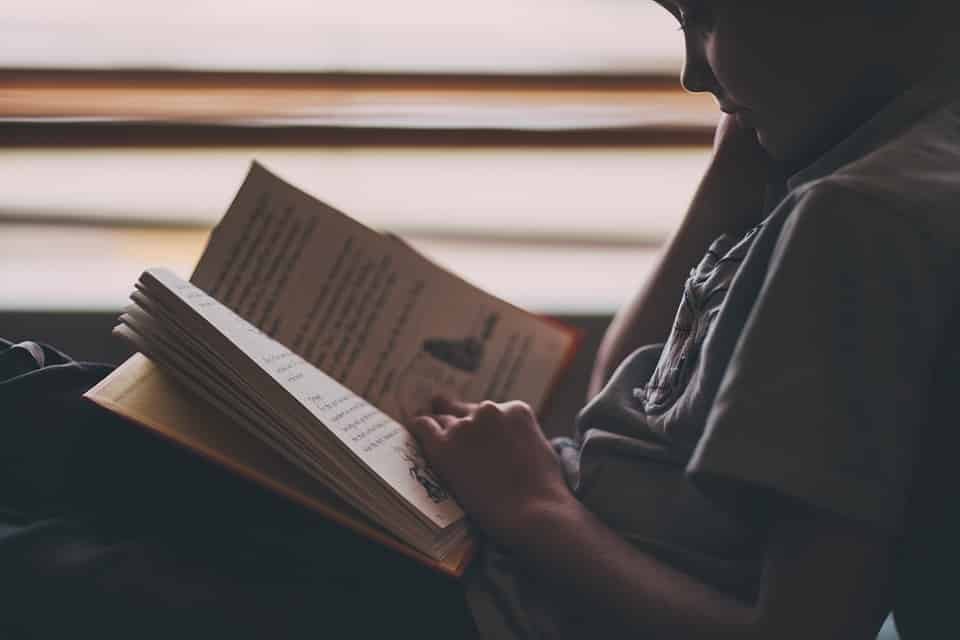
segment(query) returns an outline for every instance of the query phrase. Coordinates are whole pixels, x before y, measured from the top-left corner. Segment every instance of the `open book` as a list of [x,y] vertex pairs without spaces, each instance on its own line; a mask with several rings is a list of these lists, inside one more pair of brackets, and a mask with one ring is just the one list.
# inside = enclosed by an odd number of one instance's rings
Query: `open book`
[[403,423],[427,408],[433,395],[443,394],[467,400],[524,400],[541,411],[554,382],[569,362],[578,340],[575,332],[500,301],[431,262],[398,239],[375,232],[291,186],[255,163],[231,206],[214,231],[189,283],[162,267],[144,271],[115,332],[140,351],[86,394],[94,402],[367,536],[448,574],[461,574],[473,549],[462,510],[433,474]]

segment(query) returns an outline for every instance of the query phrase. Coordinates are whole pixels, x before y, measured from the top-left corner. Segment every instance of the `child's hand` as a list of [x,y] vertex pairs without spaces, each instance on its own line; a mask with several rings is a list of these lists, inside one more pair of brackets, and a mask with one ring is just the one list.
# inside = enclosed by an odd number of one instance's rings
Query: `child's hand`
[[420,442],[427,459],[475,523],[503,544],[509,545],[523,535],[525,517],[544,506],[574,500],[566,485],[556,457],[529,406],[521,402],[471,404],[439,398],[432,403],[435,414],[418,417],[407,426]]
[[702,181],[689,214],[705,213],[709,219],[707,225],[713,233],[711,240],[721,233],[734,233],[741,234],[761,221],[769,186],[783,181],[779,167],[761,145],[754,130],[741,126],[734,115],[723,115],[715,134],[714,154],[707,172]]
[[741,176],[757,184],[759,188],[765,188],[775,174],[775,163],[761,145],[754,130],[741,126],[734,115],[724,114],[719,122],[714,139],[714,164],[720,164]]

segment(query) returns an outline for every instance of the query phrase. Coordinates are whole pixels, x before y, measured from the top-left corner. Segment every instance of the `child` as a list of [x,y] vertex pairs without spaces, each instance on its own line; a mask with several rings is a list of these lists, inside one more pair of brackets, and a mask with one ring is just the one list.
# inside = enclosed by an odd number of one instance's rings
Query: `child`
[[[893,606],[905,637],[928,637],[922,629],[936,629],[937,567],[944,565],[943,493],[936,476],[952,417],[950,381],[960,363],[956,339],[957,259],[960,255],[960,73],[956,71],[957,12],[952,3],[850,0],[803,3],[693,0],[663,0],[683,27],[687,56],[682,82],[688,90],[712,92],[725,115],[717,132],[715,156],[688,213],[647,286],[614,321],[598,357],[592,400],[579,417],[576,441],[547,443],[525,405],[437,401],[435,413],[411,424],[431,461],[476,523],[505,553],[488,555],[470,583],[470,598],[481,632],[493,636],[861,638],[872,638]],[[785,187],[769,189],[778,174],[787,177]]]
[[[467,592],[480,632],[488,637],[871,638],[893,606],[905,637],[931,637],[948,611],[938,578],[952,577],[943,554],[956,540],[942,525],[943,489],[953,376],[960,366],[954,276],[960,241],[960,85],[955,69],[958,16],[953,3],[922,0],[749,1],[662,0],[683,26],[688,58],[682,81],[689,90],[712,92],[725,112],[710,169],[650,281],[616,319],[598,357],[593,398],[578,419],[578,439],[548,443],[525,405],[437,401],[436,412],[410,424],[431,460],[480,529],[498,543],[467,575]],[[0,594],[0,635],[23,637],[219,637],[354,636],[462,637],[472,631],[461,593],[435,575],[420,575],[336,532],[157,443],[79,400],[79,393],[102,373],[34,345],[0,345]]]

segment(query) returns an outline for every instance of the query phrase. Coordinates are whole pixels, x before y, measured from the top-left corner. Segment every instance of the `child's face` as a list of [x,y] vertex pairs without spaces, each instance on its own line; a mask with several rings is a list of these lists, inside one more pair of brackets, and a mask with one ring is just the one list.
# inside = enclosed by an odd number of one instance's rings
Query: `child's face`
[[838,1],[814,0],[800,3],[774,0],[656,0],[677,17],[684,29],[686,60],[682,80],[687,90],[712,92],[723,112],[735,113],[741,125],[754,129],[762,145],[775,158],[789,166],[798,167],[826,150],[863,121],[877,101],[887,98],[892,80],[884,70],[884,52],[894,48],[864,9],[837,10]]

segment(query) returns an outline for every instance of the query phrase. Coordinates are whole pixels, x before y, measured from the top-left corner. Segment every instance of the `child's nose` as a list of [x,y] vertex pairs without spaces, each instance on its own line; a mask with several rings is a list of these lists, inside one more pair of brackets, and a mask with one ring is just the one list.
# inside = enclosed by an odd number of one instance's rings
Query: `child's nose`
[[681,78],[681,85],[689,92],[711,92],[719,96],[719,88],[709,63],[705,56],[701,45],[692,38],[688,38],[686,44],[686,56]]

